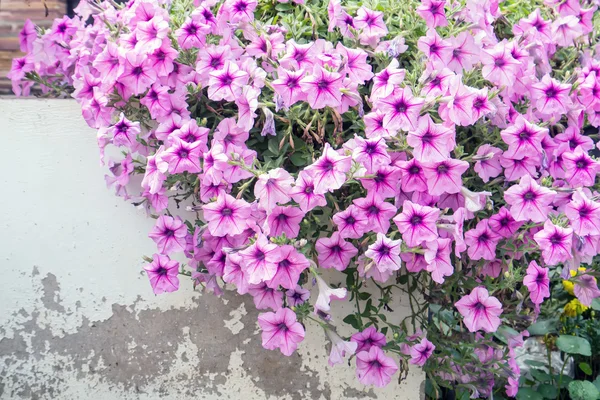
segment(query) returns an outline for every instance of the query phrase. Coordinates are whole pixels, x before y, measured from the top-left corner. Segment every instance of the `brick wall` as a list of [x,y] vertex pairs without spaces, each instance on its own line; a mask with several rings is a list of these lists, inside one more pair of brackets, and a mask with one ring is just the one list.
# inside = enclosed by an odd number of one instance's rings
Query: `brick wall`
[[26,19],[30,19],[37,25],[44,27],[50,26],[55,18],[63,16],[67,11],[67,0],[46,0],[44,6],[44,0],[0,0],[0,94],[5,94],[12,93],[10,82],[6,77],[11,65],[11,60],[15,57],[22,55],[19,49],[19,44],[18,35]]

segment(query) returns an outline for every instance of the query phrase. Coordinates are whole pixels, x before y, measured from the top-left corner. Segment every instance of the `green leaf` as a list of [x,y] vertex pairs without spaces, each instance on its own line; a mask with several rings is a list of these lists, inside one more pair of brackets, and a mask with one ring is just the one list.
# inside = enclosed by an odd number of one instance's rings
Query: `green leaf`
[[600,375],[596,377],[596,378],[593,382],[593,383],[600,392]]
[[558,321],[558,317],[553,319],[545,320],[541,320],[531,325],[527,330],[532,336],[542,336],[548,333],[554,333],[557,331]]
[[592,382],[586,381],[572,381],[568,386],[569,394],[572,400],[597,400],[600,396],[600,392]]
[[579,362],[579,367],[585,374],[589,376],[592,374],[592,370],[591,366],[588,363],[582,362],[580,364]]
[[354,328],[356,329],[360,329],[360,324],[355,314],[353,314],[346,316],[342,321],[350,325]]
[[303,166],[307,164],[305,157],[302,153],[296,152],[290,155],[290,160],[292,164],[299,167]]
[[541,370],[537,369],[531,369],[530,372],[531,376],[536,380],[541,383],[546,383],[551,382],[552,378],[549,374]]
[[585,356],[591,356],[591,348],[590,344],[586,339],[579,337],[567,335],[560,335],[556,342],[557,347],[562,351],[568,354],[579,354]]
[[363,293],[359,293],[358,297],[362,300],[366,300],[370,298],[371,296],[371,294],[366,292],[361,292]]
[[518,336],[518,332],[512,328],[505,325],[501,325],[494,334],[495,337],[501,341],[506,344],[508,344],[508,338],[511,337]]
[[537,389],[537,390],[544,398],[549,399],[556,399],[558,395],[558,391],[555,386],[547,384],[540,384]]
[[273,138],[268,141],[268,150],[275,155],[278,155],[279,153],[279,143],[277,139],[278,138]]
[[544,398],[540,393],[531,388],[520,388],[516,396],[517,400],[543,400]]
[[600,311],[600,297],[599,299],[598,297],[593,299],[591,305],[592,309],[597,310],[595,311]]

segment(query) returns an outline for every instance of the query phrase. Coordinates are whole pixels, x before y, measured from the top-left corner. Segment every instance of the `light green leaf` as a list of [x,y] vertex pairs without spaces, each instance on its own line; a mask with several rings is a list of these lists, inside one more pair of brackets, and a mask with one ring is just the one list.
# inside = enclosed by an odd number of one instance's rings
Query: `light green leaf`
[[555,319],[541,320],[531,325],[527,330],[532,336],[542,336],[548,333],[552,333],[556,332],[558,324],[558,318]]
[[600,392],[592,382],[586,381],[572,381],[568,386],[569,394],[572,400],[597,400],[600,396]]
[[537,390],[544,398],[549,399],[555,399],[558,395],[558,391],[555,386],[548,384],[540,384],[537,389]]
[[516,396],[517,400],[542,400],[545,398],[540,393],[531,388],[520,388]]
[[578,354],[586,356],[591,356],[591,348],[590,344],[586,339],[579,337],[567,335],[562,335],[558,337],[556,343],[557,347],[562,351],[568,354]]
[[588,363],[582,362],[580,363],[579,364],[579,368],[588,376],[592,374],[592,370],[591,366]]
[[600,311],[600,298],[594,298],[592,301],[591,305],[592,309],[597,310],[595,311]]

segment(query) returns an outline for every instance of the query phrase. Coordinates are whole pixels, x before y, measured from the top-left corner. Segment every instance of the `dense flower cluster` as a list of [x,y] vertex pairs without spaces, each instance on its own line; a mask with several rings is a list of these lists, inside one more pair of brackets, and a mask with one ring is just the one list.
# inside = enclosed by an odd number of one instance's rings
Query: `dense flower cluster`
[[[15,59],[10,74],[16,94],[28,94],[35,82],[47,95],[69,94],[80,103],[84,119],[95,129],[103,160],[105,146],[116,146],[124,156],[108,163],[107,184],[121,196],[147,208],[157,221],[149,235],[158,249],[145,268],[155,293],[177,291],[181,275],[219,295],[225,283],[252,297],[258,310],[263,346],[290,355],[304,339],[306,323],[321,324],[331,345],[330,365],[355,357],[357,378],[366,385],[386,386],[405,363],[424,366],[435,385],[463,385],[477,398],[505,385],[506,395],[516,395],[520,372],[514,354],[558,282],[571,282],[574,294],[584,307],[600,295],[598,285],[600,242],[599,163],[594,157],[600,122],[600,53],[597,37],[597,0],[548,0],[523,11],[521,2],[509,2],[505,11],[497,0],[421,0],[358,3],[244,0],[132,0],[124,5],[90,1],[80,3],[76,19],[60,18],[45,32],[27,23],[20,37],[24,57]],[[344,339],[330,312],[333,300],[352,300],[357,310],[343,319],[357,331]],[[394,321],[391,300],[406,291],[414,314],[402,321]],[[311,287],[318,287],[318,297],[310,299]]]

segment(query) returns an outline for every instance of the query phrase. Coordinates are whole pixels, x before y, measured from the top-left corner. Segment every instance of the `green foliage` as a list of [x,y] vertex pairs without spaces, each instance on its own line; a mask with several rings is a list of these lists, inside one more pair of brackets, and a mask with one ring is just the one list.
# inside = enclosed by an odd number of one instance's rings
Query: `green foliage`
[[579,337],[564,335],[558,337],[556,343],[557,347],[562,351],[568,354],[578,354],[586,356],[591,356],[591,348],[590,344],[586,339]]
[[569,394],[572,400],[597,400],[600,396],[600,392],[592,382],[586,381],[572,381],[568,386]]

